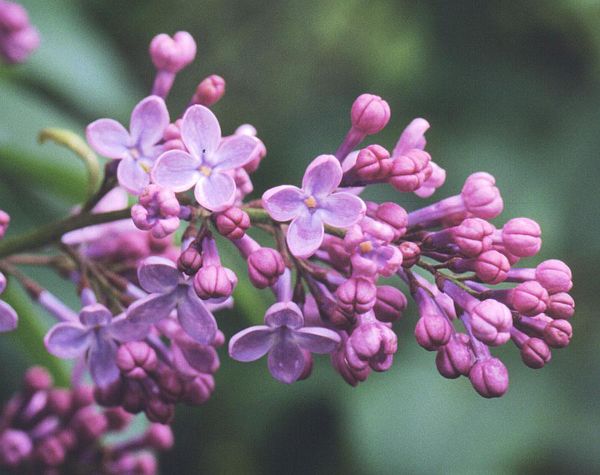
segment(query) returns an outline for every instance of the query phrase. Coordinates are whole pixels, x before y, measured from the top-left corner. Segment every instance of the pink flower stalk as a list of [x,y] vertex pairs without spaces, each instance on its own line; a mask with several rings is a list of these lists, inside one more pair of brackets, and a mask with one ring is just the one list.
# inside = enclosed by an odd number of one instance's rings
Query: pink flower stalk
[[234,204],[236,188],[235,182],[228,171],[241,167],[252,159],[258,148],[258,142],[255,138],[239,134],[222,141],[219,122],[213,113],[205,106],[195,105],[187,109],[183,117],[181,132],[182,140],[189,152],[174,150],[167,151],[158,158],[151,173],[155,183],[174,192],[182,192],[194,187],[194,195],[200,205],[211,211],[223,211]]

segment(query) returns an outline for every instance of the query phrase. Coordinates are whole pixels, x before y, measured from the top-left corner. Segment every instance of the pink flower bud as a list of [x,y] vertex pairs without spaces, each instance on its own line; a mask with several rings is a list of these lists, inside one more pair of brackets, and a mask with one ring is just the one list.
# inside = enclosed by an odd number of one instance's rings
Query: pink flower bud
[[167,425],[154,423],[150,425],[145,434],[145,441],[153,450],[164,451],[170,449],[174,443],[174,437],[171,428]]
[[60,441],[57,437],[50,437],[45,439],[44,439],[39,443],[35,449],[35,457],[43,464],[49,467],[57,467],[62,464],[65,459],[65,449]]
[[368,135],[372,135],[381,131],[387,124],[390,118],[391,113],[388,103],[380,97],[372,94],[362,94],[353,103],[351,111],[351,119],[353,128],[357,129]]
[[108,431],[122,431],[129,425],[133,418],[132,414],[126,412],[123,408],[119,407],[107,409],[104,412],[108,425]]
[[475,390],[482,396],[486,398],[499,397],[505,394],[508,389],[509,381],[508,371],[502,362],[495,357],[476,362],[469,373],[469,378]]
[[461,253],[469,257],[475,257],[491,249],[493,241],[494,226],[485,220],[478,218],[467,218],[458,226],[452,229],[452,235],[454,243],[459,247]]
[[384,322],[392,322],[400,318],[407,305],[407,300],[404,294],[397,288],[388,285],[385,285],[377,287],[376,297],[376,301],[373,309],[377,319]]
[[1,240],[4,236],[7,230],[10,223],[10,217],[7,213],[2,210],[0,210],[0,238]]
[[504,304],[492,299],[486,299],[473,307],[471,314],[471,323],[474,336],[482,342],[491,346],[498,346],[507,342],[510,338],[510,330],[512,326],[512,315],[510,311]]
[[417,342],[420,346],[429,351],[434,351],[447,343],[452,335],[452,328],[448,320],[440,314],[438,315],[433,315],[425,315],[420,318],[419,319],[415,328],[414,334]]
[[124,375],[133,379],[143,379],[156,369],[158,365],[157,355],[153,348],[146,343],[141,341],[136,341],[123,344],[118,348],[116,359],[116,364]]
[[536,267],[535,274],[535,278],[541,285],[547,289],[550,294],[561,292],[568,292],[572,286],[572,274],[570,268],[563,262],[552,258],[541,263]]
[[535,338],[530,338],[524,342],[521,348],[521,357],[524,364],[531,368],[536,369],[542,368],[547,363],[551,360],[551,353],[550,349],[544,340],[533,337]]
[[1,33],[14,31],[26,28],[29,24],[29,18],[26,9],[21,5],[17,3],[4,0],[0,2],[0,29]]
[[545,328],[543,333],[544,339],[548,345],[554,348],[563,348],[569,345],[572,335],[572,326],[567,320],[557,319],[559,320],[554,320],[548,323]]
[[467,211],[477,217],[485,219],[491,219],[499,215],[503,209],[503,201],[499,191],[495,184],[495,178],[486,173],[480,172],[470,175],[467,179],[461,192],[461,196]]
[[366,322],[360,324],[352,333],[346,343],[347,357],[350,364],[358,367],[361,361],[367,362],[372,369],[376,371],[385,371],[390,368],[393,361],[393,356],[397,350],[397,335],[385,324],[378,322]]
[[375,212],[375,218],[393,228],[394,232],[394,241],[406,233],[407,223],[407,213],[404,208],[397,204],[392,202],[384,202],[378,206]]
[[404,155],[398,157],[393,160],[392,167],[390,174],[389,183],[400,192],[411,192],[416,190],[421,187],[426,180],[431,176],[432,170],[430,163],[431,157],[427,152],[417,149],[412,149]]
[[196,54],[196,44],[192,36],[188,32],[181,31],[176,33],[172,38],[166,34],[159,34],[152,39],[149,50],[152,61],[158,70],[164,70],[173,73],[178,72],[192,62]]
[[285,265],[282,257],[280,253],[274,249],[263,247],[251,253],[247,259],[249,279],[255,287],[262,289],[273,285],[283,273],[285,269]]
[[507,274],[510,268],[510,264],[506,256],[495,250],[490,250],[483,253],[476,258],[474,265],[475,272],[482,281],[489,284],[497,284],[502,282],[507,279]]
[[213,74],[202,80],[198,85],[195,93],[192,99],[192,104],[198,104],[209,107],[219,101],[225,93],[226,84],[223,78],[215,74]]
[[421,252],[419,245],[413,242],[409,241],[403,241],[398,247],[403,257],[402,263],[402,267],[407,268],[407,269],[415,265],[419,260]]
[[206,265],[199,269],[194,278],[193,285],[196,292],[199,297],[204,300],[215,298],[227,298],[231,295],[237,283],[237,279],[235,275],[231,270],[219,265]]
[[224,211],[216,214],[215,222],[218,232],[225,237],[232,240],[239,239],[243,237],[246,231],[251,226],[249,215],[238,207],[231,207]]
[[336,291],[337,303],[340,308],[344,313],[352,315],[365,313],[373,308],[376,298],[376,287],[371,280],[361,277],[348,279],[338,287]]
[[391,170],[392,164],[389,153],[384,147],[377,145],[371,145],[359,151],[354,168],[357,177],[362,180],[371,181],[387,178]]
[[186,388],[184,396],[184,402],[187,404],[196,406],[205,403],[210,397],[215,387],[214,379],[212,375],[201,374],[193,380],[186,383]]
[[450,379],[454,379],[462,375],[468,376],[474,361],[474,356],[469,346],[469,337],[463,333],[456,333],[450,337],[450,339],[447,344],[439,348],[436,357],[436,366],[439,372],[442,376]]
[[25,391],[32,393],[38,391],[49,389],[53,383],[52,378],[48,371],[44,368],[39,366],[33,366],[27,370],[24,376],[23,384]]
[[5,429],[0,436],[0,465],[15,469],[25,460],[29,457],[32,451],[33,447],[32,441],[26,433],[20,430],[10,429]]
[[160,394],[161,398],[168,402],[176,402],[180,400],[185,391],[184,384],[178,373],[172,370],[171,369],[158,371],[156,380],[160,390]]
[[178,269],[182,272],[190,276],[195,274],[199,270],[202,265],[203,260],[202,255],[198,250],[195,245],[190,245],[186,250],[182,252],[177,262]]
[[549,298],[546,313],[553,318],[568,319],[573,316],[575,309],[575,303],[572,297],[567,292],[561,292],[553,294]]
[[89,442],[96,440],[108,430],[108,422],[106,418],[103,414],[97,412],[95,408],[90,405],[79,410],[74,416],[71,424],[78,437],[84,441]]
[[502,240],[507,250],[511,253],[519,257],[528,257],[533,256],[539,252],[542,243],[541,238],[541,230],[539,224],[532,220],[527,218],[515,218],[508,221],[502,228]]
[[511,302],[515,310],[524,315],[533,316],[544,312],[549,298],[548,293],[537,281],[527,281],[520,284],[511,291]]
[[63,417],[72,410],[72,400],[71,393],[69,390],[62,388],[53,388],[48,391],[48,397],[47,408],[53,413]]
[[145,413],[148,419],[152,422],[164,424],[167,424],[171,422],[174,416],[174,404],[168,403],[157,397],[152,397],[154,398],[150,398],[146,405],[145,409]]

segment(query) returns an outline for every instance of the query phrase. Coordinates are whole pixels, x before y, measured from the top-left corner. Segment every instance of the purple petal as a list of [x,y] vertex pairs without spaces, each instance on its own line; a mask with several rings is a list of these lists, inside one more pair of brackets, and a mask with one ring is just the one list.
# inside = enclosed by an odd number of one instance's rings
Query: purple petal
[[269,189],[264,193],[262,198],[264,207],[272,218],[277,221],[287,221],[292,219],[299,215],[306,206],[304,203],[305,196],[303,191],[294,186],[286,185],[282,185],[277,187]]
[[213,154],[218,148],[221,137],[221,131],[219,123],[215,115],[206,107],[199,105],[195,105],[187,109],[183,117],[181,129],[181,134],[182,140],[192,155],[201,161],[204,156]]
[[427,120],[420,118],[416,118],[404,129],[392,153],[393,158],[403,155],[414,148],[421,149],[421,150],[425,148],[426,142],[424,135],[430,126]]
[[174,263],[170,260],[159,256],[152,256],[145,259],[138,269],[137,275],[140,284],[143,289],[150,293],[165,293],[173,291],[176,287],[179,281],[181,274]]
[[227,174],[214,170],[209,176],[201,176],[196,185],[194,193],[196,199],[200,205],[212,211],[222,211],[232,206],[234,202],[236,188],[234,179]]
[[324,226],[322,221],[316,213],[311,215],[300,216],[294,219],[288,228],[287,235],[287,243],[290,250],[295,257],[305,258],[311,256],[320,246],[323,240],[324,234]]
[[183,359],[185,363],[198,372],[207,373],[213,373],[218,369],[219,361],[216,351],[211,345],[203,345],[191,340],[189,341],[183,341],[178,339],[177,344],[171,346],[173,351],[174,359]]
[[304,323],[304,319],[301,310],[294,302],[277,302],[268,309],[265,314],[265,323],[270,327],[280,327],[285,326],[294,329],[300,328]]
[[183,192],[193,187],[200,177],[199,167],[201,162],[187,153],[179,150],[172,150],[164,153],[156,161],[151,173],[152,180],[159,185],[175,192]]
[[322,199],[320,206],[319,215],[323,221],[331,226],[343,228],[347,228],[360,221],[364,216],[366,209],[366,205],[359,197],[350,193],[342,192],[334,193]]
[[78,324],[70,323],[59,323],[50,329],[44,339],[45,345],[49,353],[60,358],[74,358],[83,354],[89,347],[92,341],[92,334],[86,329]]
[[341,340],[338,333],[330,329],[319,327],[305,327],[294,332],[294,339],[302,348],[314,353],[324,354],[333,352],[338,346]]
[[269,370],[274,378],[284,383],[290,384],[294,382],[300,377],[305,365],[305,360],[301,348],[285,334],[278,343],[269,351],[268,360],[268,364]]
[[185,332],[192,338],[200,343],[209,344],[214,340],[217,329],[217,324],[214,317],[202,300],[197,297],[193,288],[190,286],[187,290],[186,294],[182,296],[177,307],[179,323]]
[[13,330],[17,327],[18,321],[18,317],[16,312],[10,305],[3,301],[0,301],[0,332],[8,332]]
[[132,112],[130,122],[130,131],[133,142],[145,155],[150,153],[153,146],[163,138],[163,134],[166,128],[169,124],[169,114],[167,108],[163,99],[157,96],[149,96],[138,103]]
[[91,304],[93,305],[88,305],[82,308],[79,314],[79,319],[84,327],[89,327],[104,326],[108,324],[112,318],[112,314],[104,305],[98,304]]
[[120,373],[116,363],[116,356],[117,346],[115,342],[108,338],[101,331],[95,335],[95,339],[90,349],[88,362],[92,378],[97,385],[101,387],[106,387],[118,379]]
[[303,179],[303,183],[302,187],[306,194],[315,196],[316,198],[320,198],[329,194],[335,190],[340,183],[342,178],[342,169],[338,160],[332,155],[320,155],[312,161],[306,170]]
[[111,337],[121,342],[138,341],[143,340],[148,334],[151,326],[143,322],[134,322],[125,315],[122,315],[113,319],[108,329]]
[[134,324],[144,324],[148,325],[153,324],[163,319],[168,317],[171,312],[175,309],[177,302],[177,297],[176,290],[165,294],[159,293],[154,293],[145,298],[135,301],[127,310],[127,318]]
[[245,362],[255,361],[265,355],[270,349],[274,342],[274,335],[273,331],[270,327],[262,326],[253,326],[240,331],[231,338],[229,344],[229,353],[230,357],[238,361]]
[[261,143],[254,137],[243,135],[236,135],[222,141],[210,161],[216,169],[223,170],[229,170],[241,167],[245,165],[255,157],[256,151]]
[[117,170],[117,176],[119,184],[129,192],[136,195],[140,194],[150,182],[150,178],[149,171],[143,168],[144,161],[135,159],[127,155],[119,164]]
[[99,119],[88,125],[86,129],[86,137],[89,144],[97,153],[106,157],[115,159],[123,157],[131,145],[131,139],[127,130],[117,121],[110,119]]

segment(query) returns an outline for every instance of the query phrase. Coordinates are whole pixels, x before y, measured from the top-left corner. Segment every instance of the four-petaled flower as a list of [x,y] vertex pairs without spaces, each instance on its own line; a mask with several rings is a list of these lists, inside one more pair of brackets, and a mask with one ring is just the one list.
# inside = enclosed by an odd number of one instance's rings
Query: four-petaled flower
[[217,330],[217,325],[214,317],[204,301],[197,296],[193,287],[191,279],[181,273],[173,262],[165,258],[153,256],[146,259],[138,269],[138,277],[141,287],[151,294],[132,304],[127,311],[127,319],[135,324],[154,324],[169,316],[173,310],[177,310],[177,316],[182,329],[191,337],[202,344],[209,344],[214,340]]
[[212,211],[221,211],[233,205],[236,194],[236,186],[231,171],[244,166],[252,160],[260,150],[260,141],[254,137],[243,135],[235,135],[222,140],[220,125],[214,114],[204,106],[196,105],[189,108],[183,116],[181,128],[181,138],[189,153],[179,150],[171,150],[164,153],[159,157],[152,171],[153,181],[159,185],[177,192],[183,192],[195,186],[194,192],[196,199],[200,205]]
[[324,236],[324,224],[340,228],[347,228],[358,222],[365,214],[366,206],[360,198],[348,192],[334,192],[341,182],[343,172],[338,160],[332,155],[320,155],[308,167],[303,178],[302,189],[289,185],[284,185],[273,188],[263,194],[263,206],[274,220],[282,222],[291,220],[287,233],[287,243],[290,250],[296,257],[309,257],[320,247]]
[[340,343],[340,338],[337,332],[321,327],[303,327],[304,319],[299,307],[294,302],[278,302],[270,307],[265,314],[265,325],[253,326],[238,333],[231,338],[229,345],[229,354],[233,359],[244,362],[254,361],[268,353],[268,367],[273,377],[282,382],[290,384],[297,380],[301,375],[305,366],[304,350],[319,354],[332,353]]
[[157,96],[149,96],[137,104],[131,115],[129,132],[118,122],[112,119],[100,119],[89,124],[86,130],[87,139],[92,148],[101,155],[114,159],[121,159],[117,169],[117,177],[120,184],[130,192],[137,195],[150,183],[150,172],[157,156],[162,148],[156,144],[163,139],[163,133],[169,124],[169,114],[163,99]]
[[93,380],[98,386],[105,387],[116,380],[120,374],[115,359],[118,346],[117,342],[122,342],[140,340],[146,336],[149,330],[149,326],[144,324],[136,325],[126,320],[124,315],[114,318],[109,310],[101,304],[92,304],[82,308],[79,314],[79,320],[70,321],[57,324],[47,333],[44,340],[47,350],[52,354],[60,358],[77,358],[85,355]]

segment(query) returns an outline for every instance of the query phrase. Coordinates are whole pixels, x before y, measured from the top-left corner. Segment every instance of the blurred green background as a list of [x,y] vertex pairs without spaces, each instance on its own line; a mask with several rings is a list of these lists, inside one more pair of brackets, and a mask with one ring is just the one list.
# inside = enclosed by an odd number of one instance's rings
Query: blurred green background
[[[447,184],[435,197],[456,194],[468,173],[485,170],[496,176],[507,207],[498,224],[513,216],[530,216],[543,226],[543,252],[527,264],[558,256],[569,263],[574,272],[577,313],[573,321],[575,336],[569,349],[554,352],[552,364],[539,372],[525,368],[511,344],[494,352],[506,362],[511,375],[511,390],[501,400],[480,399],[465,378],[452,382],[437,375],[433,354],[421,350],[413,340],[414,308],[398,326],[400,347],[392,371],[373,375],[358,388],[351,388],[320,358],[310,379],[287,388],[271,379],[264,360],[244,365],[223,357],[214,398],[202,408],[180,409],[175,420],[176,447],[161,459],[163,473],[323,474],[470,473],[600,473],[600,333],[598,277],[600,242],[598,167],[600,141],[600,2],[592,0],[514,1],[398,1],[321,0],[236,2],[227,0],[107,1],[23,0],[42,36],[42,46],[27,65],[0,69],[0,205],[13,215],[12,234],[63,215],[83,197],[84,174],[78,162],[54,145],[37,145],[36,134],[44,126],[68,127],[80,132],[93,118],[112,117],[126,123],[131,109],[150,89],[154,72],[146,51],[150,39],[159,32],[190,31],[198,42],[197,61],[180,75],[168,101],[173,118],[180,114],[200,79],[214,72],[227,78],[228,95],[214,108],[226,133],[245,121],[256,126],[270,153],[255,177],[256,196],[274,184],[299,182],[304,166],[316,155],[334,151],[348,128],[350,104],[360,92],[373,92],[387,99],[393,111],[389,127],[374,140],[391,149],[404,126],[417,115],[429,119],[428,148],[435,161],[448,170]],[[33,362],[44,363],[60,374],[61,364],[44,353],[41,337],[48,323],[13,284],[8,293],[22,315],[19,332],[0,336],[0,394],[4,400],[18,385],[23,369]],[[240,287],[241,309],[219,320],[227,336],[261,318],[266,296]],[[421,201],[380,188],[371,192],[371,197],[394,199],[412,210]],[[73,300],[72,291],[45,272],[34,274],[52,290]]]

